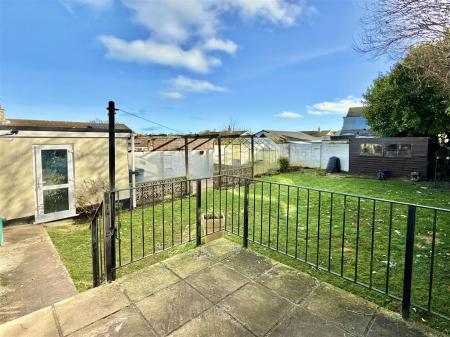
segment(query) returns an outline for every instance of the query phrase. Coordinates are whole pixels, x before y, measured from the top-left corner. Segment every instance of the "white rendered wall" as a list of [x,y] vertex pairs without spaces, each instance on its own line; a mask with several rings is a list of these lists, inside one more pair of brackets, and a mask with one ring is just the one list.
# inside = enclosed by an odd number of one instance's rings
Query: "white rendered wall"
[[283,148],[283,153],[289,158],[291,165],[298,165],[313,168],[321,168],[325,169],[328,163],[329,158],[334,156],[340,158],[341,171],[348,171],[349,167],[349,145],[346,143],[335,143],[324,142],[318,143],[297,144],[293,143],[287,144],[280,144]]
[[[136,175],[136,182],[140,182],[183,176],[185,176],[185,162],[184,151],[156,151],[152,152],[135,152],[136,170],[143,169],[144,171],[143,175]],[[191,178],[198,178],[209,177],[213,175],[214,168],[213,161],[213,149],[201,151],[197,150],[189,151],[189,170]]]

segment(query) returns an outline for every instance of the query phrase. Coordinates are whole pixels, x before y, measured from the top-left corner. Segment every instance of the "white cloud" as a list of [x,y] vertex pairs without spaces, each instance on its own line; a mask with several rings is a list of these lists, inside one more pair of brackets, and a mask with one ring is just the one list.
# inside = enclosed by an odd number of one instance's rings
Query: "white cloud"
[[97,10],[104,10],[109,9],[111,8],[113,4],[113,0],[67,0],[66,3],[68,4],[72,3],[76,3],[87,6],[91,7]]
[[225,52],[229,54],[234,55],[238,47],[237,44],[230,40],[223,40],[215,38],[210,38],[212,39],[207,40],[204,46],[205,50],[219,50]]
[[[145,62],[178,67],[183,67],[192,71],[205,73],[213,67],[221,64],[220,58],[209,56],[210,51],[219,51],[233,55],[237,49],[237,45],[234,41],[221,37],[220,32],[224,26],[223,15],[238,15],[242,20],[259,19],[277,25],[292,25],[307,7],[303,4],[303,0],[170,0],[154,0],[150,1],[136,0],[121,0],[133,13],[133,21],[148,29],[149,38],[129,41],[112,36],[102,36],[101,40],[108,49],[107,56],[119,60]],[[108,1],[112,0],[75,0],[79,1]]]
[[302,118],[304,117],[300,114],[295,112],[285,111],[283,112],[281,112],[275,115],[277,117],[287,119],[295,119]]
[[293,2],[282,0],[229,0],[224,2],[227,3],[232,7],[236,7],[243,18],[253,18],[258,17],[269,21],[275,24],[279,24],[290,25],[294,24],[297,18],[306,7],[301,1]]
[[219,23],[217,16],[218,14],[214,8],[214,1],[208,0],[204,1],[192,0],[153,0],[149,1],[135,0],[122,0],[124,4],[134,12],[134,21],[146,27],[151,33],[154,39],[165,41],[185,42],[189,37],[210,37],[215,35],[217,27]]
[[100,41],[107,47],[107,57],[123,61],[132,61],[146,63],[153,63],[170,66],[179,67],[183,67],[197,72],[206,73],[212,67],[222,64],[219,58],[207,56],[200,48],[193,48],[188,50],[184,50],[175,44],[165,43],[161,43],[150,40],[140,40],[126,41],[113,36],[104,36],[99,37]]
[[175,91],[169,91],[165,92],[162,92],[161,95],[164,98],[174,100],[181,100],[185,98],[185,97],[182,93]]
[[311,106],[306,106],[308,114],[317,115],[345,115],[350,107],[358,106],[362,106],[362,99],[354,97],[350,95],[343,99],[337,101],[331,102],[324,101],[326,102],[317,103]]
[[226,88],[219,86],[213,84],[207,81],[203,80],[198,80],[189,78],[179,75],[175,79],[171,80],[172,86],[176,91],[187,92],[222,92],[226,91]]

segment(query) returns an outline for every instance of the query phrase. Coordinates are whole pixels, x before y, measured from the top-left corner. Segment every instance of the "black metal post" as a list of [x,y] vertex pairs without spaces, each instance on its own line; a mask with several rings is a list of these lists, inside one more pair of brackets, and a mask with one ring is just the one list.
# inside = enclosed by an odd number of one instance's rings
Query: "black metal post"
[[110,190],[113,190],[115,187],[115,112],[116,110],[114,101],[109,101],[107,111],[108,109],[109,127],[109,176]]
[[221,142],[221,138],[222,137],[218,136],[218,168],[218,175],[221,175],[222,173],[222,155]]
[[416,215],[416,206],[410,205],[408,207],[407,227],[406,238],[405,256],[404,269],[403,288],[402,309],[402,316],[404,319],[408,319],[410,314],[411,298],[412,275],[413,267],[414,236],[415,229]]
[[251,139],[251,170],[252,178],[254,178],[254,166],[255,162],[254,153],[254,137],[252,134]]
[[188,139],[186,136],[184,139],[184,149],[185,169],[185,173],[186,179],[189,179],[190,174],[189,167],[189,154],[188,143]]
[[201,245],[201,194],[201,179],[196,180],[196,245],[199,246]]
[[93,283],[93,287],[97,287],[100,283],[99,270],[99,261],[100,263],[99,256],[98,234],[98,218],[96,214],[91,224],[91,233],[92,253]]
[[[116,110],[114,101],[109,101],[108,104],[109,134],[109,177],[110,193],[106,193],[104,201],[105,211],[108,210],[105,214],[105,230],[106,244],[105,242],[106,253],[109,258],[109,264],[107,260],[107,280],[111,281],[115,279],[116,256],[115,241],[115,196],[113,191],[115,187],[115,116]],[[131,202],[131,195],[130,200]]]
[[249,184],[247,180],[245,180],[244,185],[244,219],[243,238],[243,247],[246,248],[248,247],[248,219],[249,219],[248,215],[249,207]]
[[110,202],[114,199],[114,193],[108,192],[104,192],[104,214],[105,248],[105,258],[106,278],[108,282],[115,280],[116,276],[115,270],[116,264],[115,244],[114,227],[111,225],[114,223],[112,215],[112,209],[114,205],[114,202]]

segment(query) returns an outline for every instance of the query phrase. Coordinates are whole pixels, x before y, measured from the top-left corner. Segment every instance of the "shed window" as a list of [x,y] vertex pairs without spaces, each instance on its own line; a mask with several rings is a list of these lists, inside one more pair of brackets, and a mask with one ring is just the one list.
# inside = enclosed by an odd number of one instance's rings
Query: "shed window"
[[398,144],[389,144],[385,146],[385,157],[397,157],[398,155]]
[[385,151],[384,156],[393,158],[394,157],[404,158],[408,158],[412,156],[412,145],[410,144],[390,144],[386,146],[385,147]]
[[411,157],[412,155],[412,145],[410,144],[399,144],[398,155],[400,157]]
[[360,155],[367,156],[382,156],[383,154],[383,148],[381,144],[377,144],[363,143],[360,147]]

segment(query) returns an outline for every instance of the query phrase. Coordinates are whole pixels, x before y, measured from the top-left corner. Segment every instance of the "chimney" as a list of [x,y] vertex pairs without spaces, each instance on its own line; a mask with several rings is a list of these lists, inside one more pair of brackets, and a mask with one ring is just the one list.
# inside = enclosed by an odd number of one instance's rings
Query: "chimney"
[[319,128],[318,126],[318,132],[322,131],[321,130],[320,126]]

